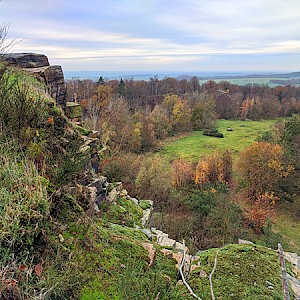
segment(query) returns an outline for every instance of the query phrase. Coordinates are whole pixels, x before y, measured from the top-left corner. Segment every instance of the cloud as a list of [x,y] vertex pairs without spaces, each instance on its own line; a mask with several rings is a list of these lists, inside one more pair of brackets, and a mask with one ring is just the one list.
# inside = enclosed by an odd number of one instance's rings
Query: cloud
[[[277,65],[277,69],[287,68],[289,56],[294,58],[294,67],[299,66],[300,60],[298,55],[290,56],[300,52],[300,2],[296,0],[253,0],[249,2],[229,0],[164,0],[109,0],[92,0],[87,2],[72,0],[29,0],[22,2],[15,0],[3,0],[0,4],[0,18],[7,22],[11,20],[11,38],[23,39],[22,43],[15,46],[15,51],[25,51],[46,53],[52,61],[57,62],[72,69],[81,68],[88,69],[105,67],[109,69],[122,68],[131,70],[133,66],[142,70],[149,68],[194,68],[230,67],[225,58],[238,63],[240,68],[249,67],[249,57],[252,57],[252,66],[261,64],[260,55],[267,56],[274,59],[278,55],[286,55],[285,59],[272,61]],[[266,68],[273,68],[271,61],[267,60],[269,64],[262,64]]]

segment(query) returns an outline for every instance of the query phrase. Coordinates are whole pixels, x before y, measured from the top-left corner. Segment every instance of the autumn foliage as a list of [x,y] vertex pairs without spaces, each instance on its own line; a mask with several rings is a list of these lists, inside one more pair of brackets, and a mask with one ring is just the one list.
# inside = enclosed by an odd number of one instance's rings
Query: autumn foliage
[[193,181],[194,174],[193,165],[189,162],[188,162],[183,159],[177,159],[179,160],[175,160],[172,164],[172,171],[171,175],[172,179],[172,185],[176,187],[181,187],[185,186]]
[[225,183],[229,183],[232,178],[232,157],[231,152],[227,149],[222,155],[216,152],[209,156],[204,159],[200,160],[196,168],[195,179],[195,183],[203,187],[208,183],[213,184],[220,182]]
[[239,166],[247,188],[248,197],[252,199],[256,199],[267,192],[272,192],[278,181],[282,178],[287,176],[294,168],[290,165],[284,165],[283,158],[284,152],[281,146],[277,144],[273,144],[265,142],[255,142],[254,144],[247,148],[240,156]]
[[268,219],[272,219],[275,215],[274,206],[275,202],[280,199],[273,194],[275,193],[269,193],[267,192],[263,194],[258,196],[254,203],[252,208],[251,209],[246,215],[246,217],[252,226],[255,232],[260,233],[265,225],[266,225]]

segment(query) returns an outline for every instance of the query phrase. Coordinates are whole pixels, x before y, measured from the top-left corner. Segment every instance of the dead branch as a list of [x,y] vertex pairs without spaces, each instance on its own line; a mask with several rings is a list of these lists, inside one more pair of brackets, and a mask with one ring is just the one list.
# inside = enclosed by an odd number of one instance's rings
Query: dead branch
[[[186,254],[184,249],[183,256],[180,268],[179,270],[182,278],[183,282],[189,291],[191,295],[195,298],[199,300],[203,300],[195,294],[192,289],[187,282],[184,276],[183,267],[184,269],[185,261],[186,258],[185,257]],[[184,241],[183,240],[183,245],[185,245]]]
[[209,276],[210,285],[210,289],[211,295],[212,300],[215,300],[214,291],[213,293],[213,288],[212,277],[216,269],[217,263],[217,258],[219,251],[219,249],[216,253],[214,262],[214,266]]

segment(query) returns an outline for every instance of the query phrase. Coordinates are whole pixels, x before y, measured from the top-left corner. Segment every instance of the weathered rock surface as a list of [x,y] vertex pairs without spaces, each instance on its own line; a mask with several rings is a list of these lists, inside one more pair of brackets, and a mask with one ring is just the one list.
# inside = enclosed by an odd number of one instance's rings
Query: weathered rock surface
[[154,265],[156,261],[156,250],[153,245],[154,244],[148,243],[142,243],[142,245],[144,248],[144,249],[148,251],[148,256],[150,260],[149,265],[149,267],[155,266]]
[[287,279],[289,283],[290,284],[295,296],[294,299],[296,300],[300,300],[300,280],[297,279],[288,274],[287,275]]
[[9,54],[4,54],[2,57],[8,64],[15,67],[24,68],[37,68],[41,67],[50,66],[47,56],[43,55],[44,54],[28,53],[11,53]]
[[238,239],[238,244],[246,244],[253,245],[254,243],[250,241],[241,239]]
[[26,71],[27,71],[40,78],[44,81],[48,89],[50,96],[56,100],[56,103],[65,108],[66,102],[66,89],[63,72],[61,66],[50,66],[47,56],[42,54],[30,53],[12,53],[10,54],[6,54],[1,57],[7,64],[14,67],[21,68]]
[[45,67],[33,68],[24,68],[24,70],[29,72],[37,76],[41,77],[44,81],[48,89],[48,91],[51,97],[57,101],[55,102],[63,107],[65,107],[66,103],[66,88],[64,79],[64,75],[61,66],[43,66]]

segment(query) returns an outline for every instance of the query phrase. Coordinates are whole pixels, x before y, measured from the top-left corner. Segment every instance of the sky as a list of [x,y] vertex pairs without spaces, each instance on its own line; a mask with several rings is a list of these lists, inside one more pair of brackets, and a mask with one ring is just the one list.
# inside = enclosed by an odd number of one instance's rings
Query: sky
[[0,0],[0,24],[9,24],[9,38],[18,41],[10,52],[33,52],[47,55],[51,64],[60,65],[67,71],[96,71],[100,70],[111,71],[183,71],[190,72],[213,71],[217,72],[254,71],[300,71],[300,0],[252,0],[248,1],[236,0],[88,0]]

